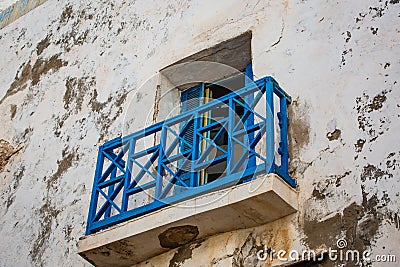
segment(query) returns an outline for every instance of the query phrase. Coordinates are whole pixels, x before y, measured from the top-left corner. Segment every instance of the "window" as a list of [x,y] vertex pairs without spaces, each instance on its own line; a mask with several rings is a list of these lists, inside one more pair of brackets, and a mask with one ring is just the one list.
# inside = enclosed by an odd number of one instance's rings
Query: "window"
[[[242,88],[253,79],[251,60],[251,32],[246,32],[241,35],[189,56],[161,70],[162,76],[180,92],[181,113],[195,109],[214,99],[217,99]],[[227,162],[228,136],[226,129],[219,123],[220,119],[228,117],[229,109],[226,104],[203,114],[199,121],[190,121],[183,137],[185,141],[181,145],[180,149],[187,157],[179,161],[178,167],[181,171],[180,175],[176,182],[175,193],[183,191],[186,186],[204,185],[226,175],[225,171]],[[213,155],[206,157],[216,159],[212,162],[208,161],[210,165],[205,169],[194,171],[192,167],[193,159],[202,154],[209,148],[210,142],[214,142]],[[235,110],[237,116],[243,115],[243,108],[237,103]],[[197,155],[190,155],[191,145],[197,145]],[[243,147],[238,146],[233,149],[239,156]],[[203,129],[200,135],[194,134],[194,128],[198,129],[199,127]],[[249,116],[245,123],[252,124],[253,116]],[[255,163],[255,159],[250,156],[250,165]]]
[[[227,105],[223,105],[205,113],[199,123],[199,127],[205,129],[201,134],[197,142],[200,155],[205,152],[209,142],[214,142],[215,145],[213,159],[218,159],[210,163],[208,167],[199,171],[194,174],[198,185],[203,185],[226,175],[226,171],[227,158],[222,157],[228,149],[228,135],[222,124],[217,122],[229,116],[229,109]],[[200,83],[186,90],[181,92],[182,112],[194,109],[214,99],[218,99],[232,92],[244,87],[246,83],[253,80],[252,65],[248,64],[244,70],[227,78],[210,83]],[[185,132],[184,137],[186,143],[182,142],[181,149],[183,152],[189,150],[194,141],[194,121],[190,121],[189,130]],[[189,166],[182,166],[183,172],[180,180],[189,186],[190,175]],[[239,119],[244,115],[244,108],[239,104],[235,104],[235,113]],[[253,123],[253,117],[249,116],[243,123],[247,123],[248,126]],[[256,161],[250,160],[247,167],[253,166]],[[240,154],[242,148],[236,146],[235,151]],[[181,191],[182,187],[176,190]]]

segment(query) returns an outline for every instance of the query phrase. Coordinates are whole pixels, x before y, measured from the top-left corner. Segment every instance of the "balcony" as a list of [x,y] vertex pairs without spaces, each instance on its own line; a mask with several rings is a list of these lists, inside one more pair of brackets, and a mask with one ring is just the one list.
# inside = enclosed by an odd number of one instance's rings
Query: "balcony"
[[[185,243],[162,241],[161,236],[166,230],[191,225],[198,230],[188,230],[191,234],[187,242],[194,239],[240,228],[251,227],[272,221],[292,213],[297,210],[296,181],[288,175],[288,143],[287,130],[288,124],[287,107],[291,102],[290,96],[282,90],[272,77],[265,77],[249,84],[238,90],[174,117],[158,123],[125,137],[114,139],[100,146],[93,186],[88,218],[86,236],[80,241],[79,252],[83,257],[99,266],[108,265],[128,266]],[[216,166],[223,166],[223,170],[213,179],[208,173]]]

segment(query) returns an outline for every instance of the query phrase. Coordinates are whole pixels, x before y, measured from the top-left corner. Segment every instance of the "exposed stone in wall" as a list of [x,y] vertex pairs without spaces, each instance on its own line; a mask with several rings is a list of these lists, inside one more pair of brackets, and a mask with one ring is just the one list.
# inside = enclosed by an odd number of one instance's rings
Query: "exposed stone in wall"
[[178,267],[182,265],[185,261],[193,259],[192,258],[192,253],[193,249],[199,248],[201,245],[201,241],[197,241],[186,245],[181,246],[175,253],[172,258],[169,262],[169,267]]
[[11,157],[14,153],[14,149],[6,140],[0,139],[0,172],[4,169],[5,165],[6,165]]
[[[257,243],[256,236],[255,238],[251,232],[241,247],[236,249],[233,254],[232,265],[233,266],[237,267],[248,266],[258,266],[260,261],[257,257],[257,252],[264,249],[264,244],[259,241],[257,245]],[[260,240],[260,237],[257,238]]]
[[336,129],[332,132],[328,132],[327,135],[327,137],[329,141],[338,140],[341,134],[341,130],[340,129]]
[[137,266],[199,266],[246,266],[244,267],[265,266],[272,263],[270,258],[266,261],[257,259],[257,252],[260,250],[268,251],[272,249],[281,249],[289,251],[293,244],[292,233],[293,229],[289,222],[295,218],[295,216],[290,216],[266,225],[249,229],[242,229],[235,231],[221,234],[211,237],[194,241],[147,261],[138,264]]
[[165,248],[176,248],[182,245],[189,243],[195,239],[198,235],[199,233],[198,228],[197,226],[187,225],[182,225],[184,226],[173,227],[166,230],[162,233],[159,236],[160,245]]

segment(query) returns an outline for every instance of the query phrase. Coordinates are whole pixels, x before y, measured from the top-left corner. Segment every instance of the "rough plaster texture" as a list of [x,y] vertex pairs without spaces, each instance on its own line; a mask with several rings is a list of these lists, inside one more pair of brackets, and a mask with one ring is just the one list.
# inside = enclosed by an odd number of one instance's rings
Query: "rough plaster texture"
[[[347,238],[349,249],[372,249],[373,254],[396,254],[399,262],[399,171],[400,151],[398,139],[400,108],[399,82],[400,4],[398,0],[308,1],[167,1],[60,1],[50,0],[0,30],[0,112],[2,119],[0,138],[5,141],[6,160],[1,160],[0,259],[0,266],[89,266],[76,253],[77,239],[83,235],[98,145],[122,133],[123,114],[132,100],[129,111],[138,115],[129,121],[131,130],[142,128],[148,115],[142,107],[159,109],[156,86],[134,93],[146,80],[162,68],[185,57],[249,30],[252,30],[252,53],[255,78],[273,75],[294,99],[290,112],[291,174],[298,179],[300,212],[267,225],[223,234],[189,244],[144,262],[138,266],[255,266],[263,264],[255,259],[255,252],[263,245],[277,249],[299,249],[335,246],[337,237]],[[327,261],[322,266],[336,266],[340,264]]]
[[25,14],[43,3],[48,0],[12,0],[10,1],[4,1],[0,2],[0,29],[4,28],[5,27]]

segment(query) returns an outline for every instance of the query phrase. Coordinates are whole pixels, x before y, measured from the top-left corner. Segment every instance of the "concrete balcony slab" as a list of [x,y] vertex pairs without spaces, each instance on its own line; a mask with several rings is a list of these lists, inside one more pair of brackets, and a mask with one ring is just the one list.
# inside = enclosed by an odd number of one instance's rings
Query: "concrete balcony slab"
[[254,227],[273,221],[296,212],[298,203],[296,191],[275,174],[268,174],[246,183],[193,198],[117,225],[109,229],[83,237],[79,242],[78,254],[96,266],[130,266],[165,252],[172,248],[185,244],[193,240],[233,230]]

